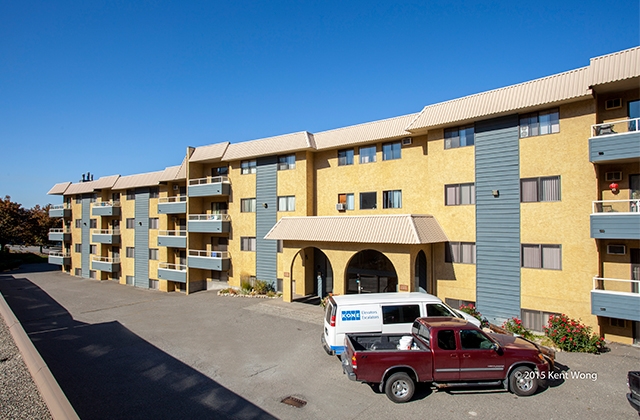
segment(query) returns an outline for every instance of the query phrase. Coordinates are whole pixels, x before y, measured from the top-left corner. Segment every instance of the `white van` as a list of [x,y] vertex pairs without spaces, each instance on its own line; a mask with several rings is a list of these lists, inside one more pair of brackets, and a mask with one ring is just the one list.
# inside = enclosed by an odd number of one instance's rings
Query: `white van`
[[326,352],[331,355],[340,355],[344,350],[344,343],[345,333],[410,333],[412,325],[415,319],[420,317],[437,316],[454,317],[466,319],[479,327],[481,323],[475,317],[449,307],[437,297],[430,294],[418,292],[410,293],[379,293],[330,296],[325,309],[324,328],[322,343]]

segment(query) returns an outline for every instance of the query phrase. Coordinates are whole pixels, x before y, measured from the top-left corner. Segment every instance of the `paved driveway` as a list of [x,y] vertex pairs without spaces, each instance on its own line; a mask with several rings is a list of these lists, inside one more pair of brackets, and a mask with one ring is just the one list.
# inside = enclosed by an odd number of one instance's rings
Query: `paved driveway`
[[[393,404],[382,394],[376,394],[369,386],[349,381],[342,373],[339,361],[326,355],[320,345],[322,311],[319,307],[300,304],[286,304],[276,300],[220,297],[213,292],[201,292],[188,296],[136,289],[113,282],[81,279],[54,271],[55,267],[44,264],[28,266],[19,271],[0,274],[0,289],[82,419],[109,418],[233,418],[330,419],[425,418],[465,419],[469,418],[638,419],[626,400],[626,371],[640,368],[640,348],[614,345],[611,352],[601,355],[559,353],[557,362],[568,369],[567,378],[555,381],[552,387],[532,397],[520,398],[501,390],[433,391],[426,387],[420,387],[414,401],[401,405]],[[303,408],[294,408],[279,401],[292,395],[308,402]],[[591,373],[591,378],[571,378],[571,372]]]

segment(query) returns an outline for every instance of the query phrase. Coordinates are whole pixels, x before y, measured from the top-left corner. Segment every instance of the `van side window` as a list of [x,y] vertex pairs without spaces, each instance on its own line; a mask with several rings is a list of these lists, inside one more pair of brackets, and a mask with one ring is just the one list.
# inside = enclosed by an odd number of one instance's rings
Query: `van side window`
[[438,347],[443,350],[456,350],[455,334],[453,330],[442,330],[438,332]]
[[452,317],[453,315],[446,307],[441,304],[426,304],[427,312],[427,316],[430,317]]
[[400,305],[382,306],[383,318],[383,324],[413,323],[416,319],[420,317],[420,312],[419,305]]

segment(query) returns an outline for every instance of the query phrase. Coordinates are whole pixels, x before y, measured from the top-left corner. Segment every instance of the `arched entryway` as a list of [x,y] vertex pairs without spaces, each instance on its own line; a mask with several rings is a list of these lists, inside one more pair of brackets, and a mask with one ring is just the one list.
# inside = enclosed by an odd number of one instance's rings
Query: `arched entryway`
[[392,263],[385,255],[378,251],[372,250],[365,250],[359,252],[350,259],[346,274],[346,294],[363,293],[397,292],[398,280],[396,271]]
[[309,247],[300,250],[296,255],[292,263],[291,269],[293,292],[294,296],[316,296],[322,298],[333,292],[333,270],[330,262],[325,253],[320,249],[313,247]]
[[415,268],[416,290],[422,292],[431,292],[428,290],[427,267],[427,259],[424,251],[420,250],[416,258],[415,264]]

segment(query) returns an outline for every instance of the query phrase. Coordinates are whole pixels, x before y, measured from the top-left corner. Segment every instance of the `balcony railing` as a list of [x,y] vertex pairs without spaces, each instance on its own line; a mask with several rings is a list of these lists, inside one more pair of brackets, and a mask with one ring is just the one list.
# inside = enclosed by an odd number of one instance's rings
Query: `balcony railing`
[[64,203],[65,204],[53,205],[49,208],[49,216],[52,217],[71,217],[71,208],[70,204]]
[[63,258],[70,258],[72,254],[58,251],[52,251],[48,253],[49,256]]
[[49,264],[60,265],[70,265],[71,263],[71,256],[69,253],[58,251],[53,251],[48,253],[48,260]]
[[189,268],[194,268],[208,270],[225,271],[230,269],[230,254],[226,251],[217,251],[195,250],[188,250],[188,264]]
[[120,242],[120,229],[115,229],[109,230],[93,229],[91,232],[91,238],[92,242],[106,244],[116,244]]
[[167,263],[165,262],[160,262],[158,268],[158,278],[162,280],[174,281],[175,282],[186,283],[187,269],[187,265]]
[[121,211],[120,206],[120,201],[105,201],[103,202],[96,202],[92,203],[92,216],[119,216]]
[[187,266],[183,264],[177,264],[162,262],[159,263],[159,268],[161,269],[165,269],[179,271],[185,271],[187,270]]
[[179,237],[186,237],[188,231],[184,230],[161,230],[158,232],[158,236]]
[[217,176],[213,177],[208,177],[189,180],[188,185],[187,193],[189,197],[225,196],[230,195],[230,182],[228,176]]
[[217,183],[230,183],[229,178],[226,176],[217,176],[213,177],[211,176],[207,176],[209,177],[194,179],[190,179],[189,182],[189,186],[200,185],[210,184]]
[[605,213],[611,215],[611,213],[622,213],[620,214],[629,213],[640,213],[640,199],[632,199],[628,200],[609,200],[593,201],[592,210],[592,214],[600,214]]
[[182,214],[186,213],[187,209],[187,196],[174,196],[172,197],[160,197],[158,200],[158,214]]
[[118,257],[108,257],[96,256],[92,256],[92,261],[95,262],[101,262],[113,264],[119,264],[120,262],[120,258]]
[[227,214],[190,214],[188,217],[187,231],[195,233],[226,233],[230,232],[231,217]]
[[640,130],[640,118],[635,118],[633,119],[629,119],[592,125],[591,128],[592,137],[597,137],[621,134],[621,133],[632,132]]
[[49,230],[50,235],[52,233],[64,234],[62,233],[71,233],[71,232],[70,228],[53,228]]
[[209,258],[230,258],[230,256],[229,252],[225,251],[216,251],[196,250],[188,250],[188,254],[189,256],[193,256]]
[[186,248],[187,239],[186,238],[187,234],[187,230],[163,230],[158,232],[158,236],[157,241],[158,246],[172,247],[175,248]]
[[191,214],[188,216],[188,220],[191,221],[230,221],[231,219],[229,215],[220,213],[221,214]]
[[120,235],[120,229],[94,229],[90,232],[94,235]]
[[103,201],[105,202],[100,201],[98,202],[96,202],[92,203],[92,207],[120,207],[120,201]]
[[594,315],[627,320],[640,321],[640,280],[630,280],[606,278],[594,277],[593,282],[593,289],[591,292],[591,298],[592,314]]
[[70,241],[71,239],[71,230],[68,228],[53,228],[55,229],[50,229],[48,233],[48,239],[51,241]]
[[52,205],[50,206],[50,210],[58,210],[69,209],[71,208],[70,204],[64,203],[65,204]]
[[186,196],[174,196],[170,197],[161,197],[158,199],[158,203],[160,204],[175,203],[182,202],[186,202],[187,198]]

